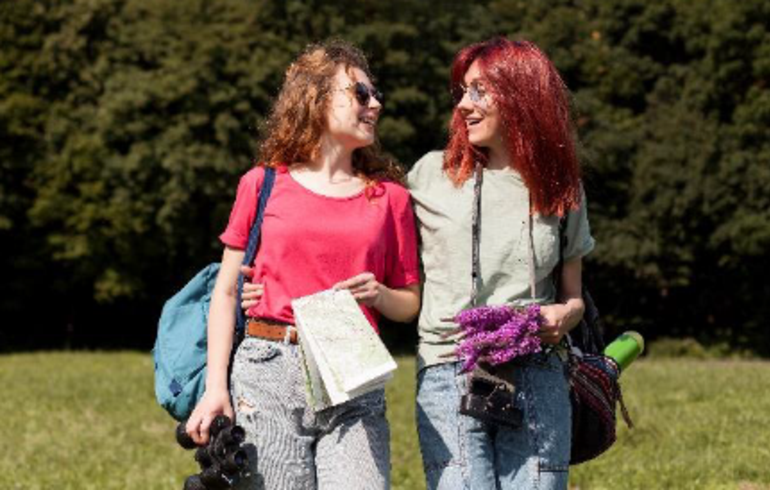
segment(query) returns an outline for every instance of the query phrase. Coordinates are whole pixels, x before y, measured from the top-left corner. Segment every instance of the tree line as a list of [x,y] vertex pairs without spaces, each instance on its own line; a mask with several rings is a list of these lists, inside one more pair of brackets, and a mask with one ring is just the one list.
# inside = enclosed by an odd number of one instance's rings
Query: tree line
[[658,0],[439,1],[219,0],[0,0],[0,286],[0,350],[64,347],[150,347],[161,303],[207,262],[217,260],[222,248],[216,238],[225,225],[239,175],[254,163],[255,141],[289,62],[309,42],[336,37],[354,42],[368,54],[380,88],[388,95],[379,131],[383,148],[408,167],[427,151],[444,147],[451,103],[448,91],[449,64],[459,47],[497,35],[533,40],[551,56],[571,90],[592,227],[598,245],[585,266],[585,281],[600,305],[610,334],[634,327],[648,336],[693,336],[705,342],[725,342],[767,354],[770,287],[763,277],[770,268],[770,3],[760,0]]

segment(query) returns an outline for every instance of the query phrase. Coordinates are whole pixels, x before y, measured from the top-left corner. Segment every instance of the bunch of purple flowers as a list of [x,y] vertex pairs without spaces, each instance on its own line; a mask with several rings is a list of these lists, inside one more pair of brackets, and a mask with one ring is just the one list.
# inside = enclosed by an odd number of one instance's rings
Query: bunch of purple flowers
[[522,308],[517,308],[506,306],[483,306],[462,311],[454,319],[464,334],[456,350],[457,355],[463,360],[463,371],[471,371],[480,361],[496,365],[504,363],[518,356],[541,352],[541,339],[537,336],[542,324],[542,318],[540,314],[540,305],[533,304]]

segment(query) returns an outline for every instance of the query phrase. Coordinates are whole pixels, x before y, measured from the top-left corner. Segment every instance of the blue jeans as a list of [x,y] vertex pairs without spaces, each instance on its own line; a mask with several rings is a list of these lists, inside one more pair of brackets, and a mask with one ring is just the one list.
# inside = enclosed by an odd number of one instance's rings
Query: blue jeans
[[460,399],[467,389],[467,374],[460,373],[461,363],[448,363],[427,367],[419,372],[417,392],[417,420],[420,443],[428,489],[567,489],[571,439],[571,412],[568,383],[564,363],[555,353],[532,355],[521,361],[514,374],[514,383],[516,387],[515,405],[523,411],[524,421],[521,428],[515,429],[485,423],[459,413]]

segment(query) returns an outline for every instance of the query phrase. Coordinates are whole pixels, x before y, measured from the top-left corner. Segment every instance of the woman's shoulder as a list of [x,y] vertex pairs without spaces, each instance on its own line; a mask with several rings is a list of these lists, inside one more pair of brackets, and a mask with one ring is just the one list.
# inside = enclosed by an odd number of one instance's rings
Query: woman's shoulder
[[240,185],[261,186],[264,179],[265,171],[265,167],[261,165],[255,165],[242,174],[240,178]]
[[263,183],[267,169],[271,167],[275,174],[275,181],[278,182],[282,176],[288,175],[288,167],[285,165],[266,165],[262,163],[257,163],[249,169],[241,176],[239,185],[257,189],[261,187]]
[[443,168],[443,164],[444,150],[434,150],[428,152],[419,159],[412,167],[408,174],[430,172],[440,172]]
[[281,181],[283,174],[287,174],[286,167],[282,166],[269,167],[263,164],[256,164],[247,170],[241,176],[238,185],[238,195],[249,200],[258,199],[261,190],[264,184],[266,172],[267,168],[273,168],[275,175],[274,185]]
[[410,197],[408,189],[402,183],[391,180],[385,180],[380,182],[380,185],[389,199],[397,202],[404,201],[408,201]]
[[420,158],[411,168],[407,175],[407,182],[408,186],[411,190],[422,188],[427,184],[432,183],[437,181],[443,171],[443,163],[444,151],[430,151]]
[[407,184],[412,189],[419,186],[424,183],[433,181],[443,170],[443,151],[430,151],[421,157],[411,168],[407,175]]

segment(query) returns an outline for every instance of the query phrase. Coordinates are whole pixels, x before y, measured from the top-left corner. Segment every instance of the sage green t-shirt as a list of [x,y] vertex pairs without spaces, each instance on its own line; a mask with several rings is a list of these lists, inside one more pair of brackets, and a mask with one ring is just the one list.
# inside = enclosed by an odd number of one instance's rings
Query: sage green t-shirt
[[[427,154],[416,163],[406,178],[412,195],[421,241],[421,253],[424,281],[421,313],[419,319],[419,333],[418,364],[420,368],[454,360],[455,339],[441,336],[457,326],[448,320],[470,305],[472,257],[472,237],[471,233],[474,177],[457,188],[442,170],[443,152],[435,151]],[[535,299],[530,296],[530,285],[527,215],[529,211],[529,193],[517,171],[510,169],[496,170],[484,169],[480,221],[480,282],[477,297],[477,305],[524,305],[533,301],[542,304],[553,303],[556,296],[551,274],[559,259],[559,216],[533,216],[536,290]],[[569,213],[565,235],[567,240],[564,256],[565,260],[586,255],[594,248],[594,240],[590,235],[584,195],[579,209]]]

